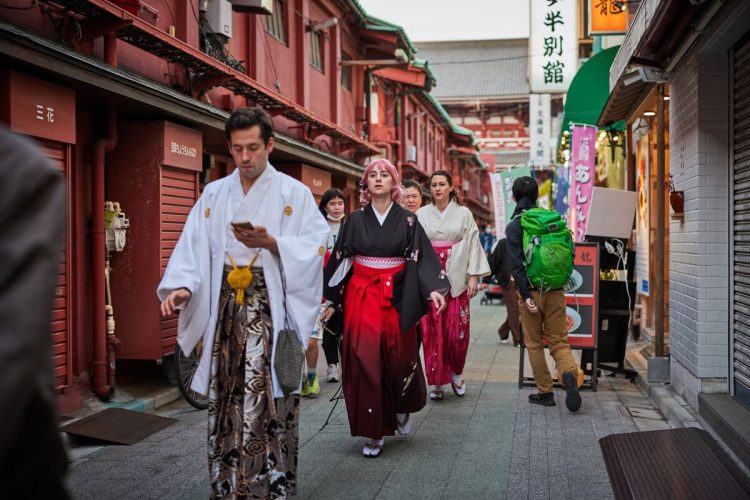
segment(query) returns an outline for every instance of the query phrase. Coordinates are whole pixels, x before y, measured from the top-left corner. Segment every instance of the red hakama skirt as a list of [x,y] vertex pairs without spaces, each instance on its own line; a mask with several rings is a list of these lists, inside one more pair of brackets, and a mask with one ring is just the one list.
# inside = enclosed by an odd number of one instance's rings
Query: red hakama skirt
[[[436,314],[436,308],[430,308],[430,312],[420,320],[428,384],[438,386],[447,384],[452,381],[451,372],[459,375],[463,373],[470,339],[470,312],[468,295],[465,290],[461,295],[453,298],[449,292],[445,297],[446,306],[440,314]],[[433,246],[443,268],[445,268],[449,252],[454,243],[450,242],[433,242]]]
[[[402,332],[399,326],[399,314],[391,302],[393,295],[394,275],[405,268],[403,263],[388,268],[377,268],[364,265],[355,258],[352,275],[346,286],[344,314],[344,332],[342,350],[343,387],[351,434],[376,439],[394,434],[397,427],[396,413],[415,413],[426,405],[426,389],[418,350],[416,332],[414,327]],[[387,263],[394,259],[379,259],[367,257],[368,262],[378,261]]]

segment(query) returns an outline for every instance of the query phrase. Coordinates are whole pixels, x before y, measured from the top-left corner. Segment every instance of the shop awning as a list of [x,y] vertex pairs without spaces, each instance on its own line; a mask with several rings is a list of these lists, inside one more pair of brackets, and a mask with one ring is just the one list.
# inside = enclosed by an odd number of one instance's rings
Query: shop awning
[[[570,123],[596,125],[609,96],[609,88],[610,68],[620,46],[616,46],[599,52],[587,61],[577,72],[569,88],[565,104],[561,132],[568,131]],[[611,129],[624,130],[624,123],[614,123]]]

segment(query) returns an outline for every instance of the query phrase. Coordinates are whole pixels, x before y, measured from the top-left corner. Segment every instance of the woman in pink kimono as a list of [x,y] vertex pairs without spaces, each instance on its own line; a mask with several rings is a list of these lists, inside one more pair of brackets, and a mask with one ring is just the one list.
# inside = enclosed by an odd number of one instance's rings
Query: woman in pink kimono
[[460,203],[452,182],[452,175],[442,169],[431,174],[430,185],[433,202],[419,209],[416,214],[435,250],[451,284],[451,291],[446,297],[446,308],[438,314],[432,309],[420,322],[424,345],[425,365],[428,384],[432,386],[429,398],[440,401],[443,397],[443,385],[450,383],[456,396],[463,396],[467,390],[462,376],[470,337],[470,312],[469,301],[477,292],[479,279],[491,272],[479,239],[479,232],[471,211]]

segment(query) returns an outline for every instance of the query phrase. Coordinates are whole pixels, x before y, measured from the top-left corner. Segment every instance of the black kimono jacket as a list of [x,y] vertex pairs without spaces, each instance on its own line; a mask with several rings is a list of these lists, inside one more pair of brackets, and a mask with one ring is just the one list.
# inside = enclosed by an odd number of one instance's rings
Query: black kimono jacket
[[405,270],[395,275],[394,292],[392,303],[400,314],[400,329],[405,331],[414,326],[429,310],[429,295],[434,290],[444,295],[450,289],[450,285],[431,243],[415,214],[394,203],[381,227],[371,204],[354,212],[346,219],[341,228],[338,239],[324,273],[324,296],[340,308],[343,302],[344,290],[352,271],[337,286],[329,287],[329,281],[344,259],[358,255],[376,257],[403,257],[407,259]]

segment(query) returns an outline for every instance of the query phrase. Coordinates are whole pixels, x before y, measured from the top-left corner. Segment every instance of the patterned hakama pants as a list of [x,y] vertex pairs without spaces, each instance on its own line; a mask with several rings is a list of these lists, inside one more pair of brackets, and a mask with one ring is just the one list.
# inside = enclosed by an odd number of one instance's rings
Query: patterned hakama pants
[[213,348],[209,392],[208,425],[208,456],[212,498],[244,499],[249,498],[284,498],[296,494],[296,471],[298,456],[299,395],[273,399],[271,383],[271,359],[273,332],[267,289],[262,271],[253,269],[253,283],[246,289],[244,304],[235,305],[235,293],[226,282],[225,272],[219,306],[219,315]]

